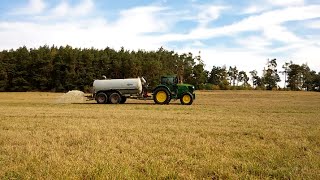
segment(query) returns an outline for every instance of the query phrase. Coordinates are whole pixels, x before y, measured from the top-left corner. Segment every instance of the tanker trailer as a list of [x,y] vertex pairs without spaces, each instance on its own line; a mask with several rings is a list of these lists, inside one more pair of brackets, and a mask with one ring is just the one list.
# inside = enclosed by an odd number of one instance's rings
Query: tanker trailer
[[120,79],[111,79],[95,80],[93,83],[93,98],[98,102],[96,103],[102,104],[107,103],[116,104],[120,103],[121,104],[125,103],[126,99],[130,97],[135,98],[143,98],[146,93],[146,82],[144,78],[142,77],[138,77],[140,78]]

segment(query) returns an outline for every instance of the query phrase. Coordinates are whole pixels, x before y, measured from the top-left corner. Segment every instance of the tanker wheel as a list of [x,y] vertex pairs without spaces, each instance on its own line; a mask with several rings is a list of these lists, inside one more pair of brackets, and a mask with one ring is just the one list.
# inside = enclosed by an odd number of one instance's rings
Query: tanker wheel
[[106,94],[101,92],[102,93],[98,93],[96,96],[96,100],[98,104],[103,104],[107,103],[107,99],[108,99]]
[[169,104],[171,97],[170,99],[170,94],[168,90],[165,88],[159,87],[161,88],[159,88],[155,90],[153,95],[153,99],[156,104]]
[[120,104],[124,104],[126,102],[127,98],[124,96],[122,96],[120,102]]
[[184,93],[180,99],[181,104],[184,105],[191,105],[193,102],[193,98],[192,94],[188,93],[185,93],[185,95]]
[[109,98],[109,102],[112,104],[119,104],[121,100],[121,97],[119,93],[113,92],[115,93],[110,94]]

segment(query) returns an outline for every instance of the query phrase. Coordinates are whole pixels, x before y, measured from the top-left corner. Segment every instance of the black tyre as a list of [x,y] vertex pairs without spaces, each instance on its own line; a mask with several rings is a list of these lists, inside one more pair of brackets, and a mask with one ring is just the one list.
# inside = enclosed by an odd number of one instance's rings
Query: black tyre
[[156,89],[153,94],[153,99],[156,104],[169,104],[170,100],[171,100],[171,96],[169,92],[166,88],[161,87],[157,89]]
[[192,94],[188,92],[188,93],[183,94],[180,99],[181,104],[184,105],[191,105],[193,102],[193,95]]
[[115,93],[111,93],[109,97],[109,102],[112,104],[119,104],[121,100],[121,97],[119,93],[113,92]]
[[99,104],[103,104],[107,103],[107,99],[108,99],[106,94],[101,92],[97,94],[95,100],[96,98],[97,103]]
[[126,102],[127,98],[124,96],[122,96],[120,102],[120,104],[124,104]]

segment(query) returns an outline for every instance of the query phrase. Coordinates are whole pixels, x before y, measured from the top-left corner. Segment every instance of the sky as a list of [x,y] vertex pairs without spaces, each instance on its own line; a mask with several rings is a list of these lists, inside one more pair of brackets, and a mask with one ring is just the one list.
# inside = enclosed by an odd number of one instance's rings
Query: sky
[[26,45],[29,49],[45,45],[70,45],[74,47],[103,49],[109,47],[116,49],[123,47],[130,50],[156,50],[162,47],[169,50],[173,50],[181,54],[190,52],[195,55],[200,55],[205,64],[207,70],[211,70],[213,66],[236,66],[241,70],[249,71],[254,69],[261,73],[268,59],[277,58],[279,71],[281,71],[281,66],[286,62],[292,61],[297,64],[307,63],[312,70],[320,71],[320,0],[248,0],[244,1],[232,0],[113,0],[0,0],[0,50],[16,48]]

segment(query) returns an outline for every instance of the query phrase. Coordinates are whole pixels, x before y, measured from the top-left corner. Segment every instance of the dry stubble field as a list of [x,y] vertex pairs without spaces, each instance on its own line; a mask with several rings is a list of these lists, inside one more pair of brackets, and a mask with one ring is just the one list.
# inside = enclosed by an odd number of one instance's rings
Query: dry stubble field
[[0,178],[5,179],[15,178],[20,179],[149,179],[240,179],[266,179],[320,179],[320,93],[297,92],[235,91],[216,91],[212,92],[197,92],[197,98],[192,106],[183,106],[177,101],[169,105],[154,105],[153,102],[132,100],[123,105],[100,105],[89,102],[82,104],[58,104],[53,102],[63,94],[49,93],[0,93]]

